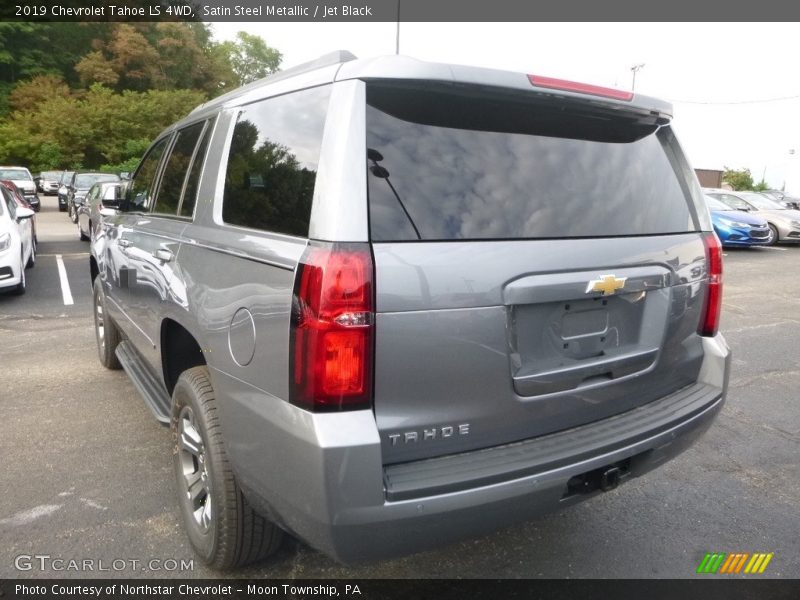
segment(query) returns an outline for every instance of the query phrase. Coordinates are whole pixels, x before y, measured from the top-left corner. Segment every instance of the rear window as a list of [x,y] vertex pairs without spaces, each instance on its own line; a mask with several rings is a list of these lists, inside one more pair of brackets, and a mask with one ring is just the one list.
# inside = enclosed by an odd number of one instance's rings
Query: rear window
[[376,241],[564,238],[667,234],[698,230],[688,202],[666,133],[654,121],[555,105],[530,97],[489,95],[479,90],[467,93],[462,90],[409,88],[373,83],[368,86],[366,111],[368,184],[371,238]]
[[75,179],[75,186],[79,188],[88,188],[95,184],[95,183],[109,181],[118,181],[119,177],[114,174],[106,174],[88,173],[86,174],[78,174]]
[[5,169],[0,169],[0,179],[15,180],[32,180],[32,176],[26,169],[12,168]]

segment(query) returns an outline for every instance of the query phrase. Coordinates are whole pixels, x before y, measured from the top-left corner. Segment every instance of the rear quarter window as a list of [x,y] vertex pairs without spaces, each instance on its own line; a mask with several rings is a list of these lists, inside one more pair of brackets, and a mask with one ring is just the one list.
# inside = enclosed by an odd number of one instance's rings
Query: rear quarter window
[[222,211],[223,221],[229,224],[296,236],[307,237],[309,229],[311,206],[330,91],[329,86],[322,86],[264,100],[244,107],[238,116],[234,130],[227,164]]
[[394,88],[368,84],[366,120],[368,155],[367,159],[371,238],[376,241],[567,238],[668,234],[698,230],[685,192],[665,128],[626,118],[595,117],[530,101],[454,92]]

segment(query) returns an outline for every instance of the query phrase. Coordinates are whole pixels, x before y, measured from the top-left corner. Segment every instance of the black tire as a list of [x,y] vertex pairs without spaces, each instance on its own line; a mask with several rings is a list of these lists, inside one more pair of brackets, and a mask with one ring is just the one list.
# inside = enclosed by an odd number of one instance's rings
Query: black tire
[[173,458],[181,513],[190,543],[205,564],[221,570],[231,569],[261,560],[274,553],[280,545],[283,535],[281,529],[254,511],[247,501],[237,483],[227,456],[219,425],[216,401],[207,366],[200,366],[183,371],[173,391],[171,427],[173,438]]
[[104,367],[113,370],[121,369],[121,365],[115,353],[117,347],[121,340],[121,335],[116,325],[109,316],[106,307],[105,296],[100,277],[96,276],[93,285],[93,313],[99,360]]
[[80,227],[80,223],[78,226],[79,232],[79,236],[81,241],[89,241],[90,239],[90,237],[84,234],[81,228]]
[[17,295],[25,295],[27,287],[26,283],[25,264],[24,258],[22,254],[20,256],[20,275],[21,279],[19,283],[13,289],[13,293]]
[[770,223],[767,224],[770,230],[770,237],[767,245],[773,246],[779,242],[779,236],[778,231],[776,227]]
[[66,206],[62,206],[59,202],[58,208],[59,212],[64,212],[68,209],[67,208]]
[[33,239],[32,242],[31,253],[27,262],[25,266],[25,268],[33,268],[35,265],[36,243]]

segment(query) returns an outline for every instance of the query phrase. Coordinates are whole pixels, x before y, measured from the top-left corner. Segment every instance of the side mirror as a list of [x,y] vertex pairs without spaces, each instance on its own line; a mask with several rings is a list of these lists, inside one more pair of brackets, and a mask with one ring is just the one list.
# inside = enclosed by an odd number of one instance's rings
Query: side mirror
[[102,208],[112,209],[116,210],[120,209],[123,203],[123,199],[103,199],[101,203]]
[[121,204],[124,200],[124,196],[119,187],[110,187],[105,190],[101,203],[104,208],[115,209],[119,209]]
[[16,217],[18,222],[22,220],[31,218],[35,215],[34,211],[25,207],[18,207],[16,213]]
[[128,172],[120,172],[120,174],[119,175],[122,180],[129,180],[130,178],[130,173]]

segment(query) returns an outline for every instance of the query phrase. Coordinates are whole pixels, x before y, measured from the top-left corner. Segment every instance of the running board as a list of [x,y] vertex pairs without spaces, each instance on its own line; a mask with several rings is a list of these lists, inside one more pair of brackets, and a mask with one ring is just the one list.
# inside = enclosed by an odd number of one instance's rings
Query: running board
[[117,347],[115,353],[125,371],[151,411],[159,422],[167,426],[170,422],[171,398],[162,384],[152,376],[149,369],[145,366],[135,349],[126,341],[122,341]]

